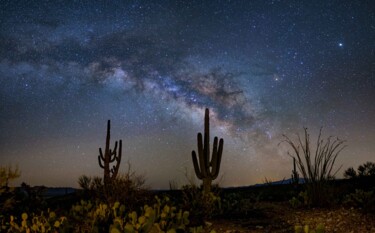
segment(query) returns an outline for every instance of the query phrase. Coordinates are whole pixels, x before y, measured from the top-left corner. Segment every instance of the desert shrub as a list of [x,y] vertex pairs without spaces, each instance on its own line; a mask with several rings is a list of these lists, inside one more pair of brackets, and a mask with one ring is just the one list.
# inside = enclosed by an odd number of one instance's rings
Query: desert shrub
[[116,178],[109,183],[105,185],[102,178],[98,177],[88,177],[84,175],[79,178],[78,182],[80,186],[83,190],[83,197],[88,198],[94,200],[105,200],[107,204],[112,204],[118,201],[123,203],[127,203],[127,207],[131,209],[135,209],[151,199],[151,195],[145,185],[145,179],[143,175],[139,175],[132,171],[129,162],[127,172],[123,174],[119,174]]
[[20,172],[18,168],[18,166],[13,167],[12,165],[7,165],[9,166],[0,166],[0,213],[4,214],[12,210],[18,205],[20,201],[17,197],[17,195],[16,197],[17,191],[14,187],[10,187],[9,184],[12,181],[16,179],[20,176]]
[[309,205],[309,201],[310,199],[308,195],[309,195],[309,192],[307,191],[302,191],[297,195],[299,196],[293,197],[293,198],[289,200],[289,204],[290,204],[292,208],[299,208],[304,206],[308,206]]
[[47,203],[45,197],[42,195],[46,192],[47,188],[44,186],[38,186],[32,187],[24,182],[23,182],[18,192],[20,194],[22,193],[23,197],[21,201],[22,205],[24,211],[41,211],[47,208]]
[[78,182],[79,185],[85,193],[88,193],[93,190],[93,178],[85,175],[83,175],[79,177]]
[[258,196],[252,195],[245,195],[238,193],[228,193],[230,194],[222,195],[221,213],[225,216],[229,216],[235,218],[239,217],[241,218],[246,217],[252,214],[254,209],[255,209],[258,202],[259,201]]
[[12,165],[7,165],[9,166],[0,166],[0,187],[2,188],[9,187],[9,182],[20,177],[20,173],[21,174],[18,168],[18,166],[15,166],[13,169]]
[[358,176],[361,177],[375,177],[375,163],[371,162],[367,162],[359,166],[357,170],[358,170]]
[[352,167],[348,168],[344,173],[344,177],[350,179],[360,178],[367,177],[375,178],[375,163],[369,161],[365,163],[359,166],[358,165],[357,171]]
[[374,190],[369,191],[365,191],[360,189],[356,189],[355,192],[349,194],[344,197],[343,204],[351,207],[360,208],[364,210],[366,212],[375,212],[375,195]]
[[352,179],[357,178],[358,175],[357,174],[356,170],[352,167],[348,168],[348,169],[344,171],[344,177],[348,179]]
[[31,187],[23,182],[20,187],[14,188],[8,188],[0,194],[0,215],[8,219],[12,213],[15,216],[20,215],[24,212],[30,213],[31,212],[39,212],[47,210],[48,206],[46,200],[46,199],[43,195],[46,189],[44,186]]
[[41,186],[35,187],[31,187],[23,182],[20,187],[13,187],[9,186],[12,181],[20,177],[20,172],[17,165],[14,167],[10,165],[6,166],[0,166],[0,213],[4,216],[9,217],[10,212],[17,215],[25,211],[41,211],[46,207],[46,203],[43,197],[43,192],[45,191],[45,187]]
[[222,203],[221,205],[223,214],[232,215],[236,212],[241,212],[241,208],[240,201],[243,199],[241,194],[235,193],[230,193],[222,196]]
[[335,170],[334,169],[334,165],[339,154],[345,147],[342,143],[346,142],[337,138],[329,137],[326,140],[322,139],[322,129],[320,129],[316,144],[315,150],[312,150],[311,146],[310,137],[306,128],[304,128],[304,139],[302,139],[298,133],[297,135],[298,139],[296,143],[284,134],[284,140],[280,143],[286,142],[293,149],[293,153],[288,152],[288,154],[296,160],[298,169],[302,175],[304,179],[306,190],[308,193],[309,201],[309,205],[316,206],[322,206],[330,203],[330,196],[326,195],[330,193],[330,189],[328,181],[333,180],[335,175],[341,167]]
[[17,204],[18,202],[16,198],[15,197],[15,189],[7,187],[3,187],[1,188],[0,189],[0,213],[6,213],[13,209]]
[[293,197],[293,198],[289,200],[289,204],[290,204],[292,208],[299,208],[303,205],[301,201],[298,197]]
[[117,201],[127,203],[128,208],[134,209],[150,200],[151,196],[149,192],[145,187],[145,180],[143,176],[138,176],[136,175],[130,176],[126,174],[125,175],[121,175],[115,179],[115,181],[111,183],[108,187],[108,193],[106,193],[107,199],[110,203]]
[[187,209],[190,210],[191,216],[191,220],[193,225],[200,225],[204,224],[204,220],[209,219],[220,213],[221,205],[221,199],[218,192],[219,192],[217,188],[213,187],[213,189],[208,193],[203,192],[202,188],[200,188],[194,185],[186,185],[182,187],[183,209]]
[[150,199],[150,195],[149,191],[145,188],[144,184],[144,180],[142,176],[136,176],[120,175],[110,183],[105,186],[98,177],[90,178],[91,182],[88,189],[83,189],[84,197],[95,200],[105,200],[107,204],[112,204],[118,201],[125,203],[128,203],[128,207],[133,209],[139,206],[143,203]]

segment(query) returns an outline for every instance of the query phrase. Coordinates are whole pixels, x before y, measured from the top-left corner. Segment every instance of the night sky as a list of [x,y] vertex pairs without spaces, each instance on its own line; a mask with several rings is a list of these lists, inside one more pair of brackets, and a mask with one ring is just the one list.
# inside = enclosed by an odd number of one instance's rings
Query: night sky
[[169,181],[186,184],[185,173],[193,175],[191,151],[197,149],[196,134],[203,131],[204,108],[211,108],[211,147],[214,135],[225,139],[223,159],[218,180],[221,186],[242,186],[291,177],[292,160],[287,154],[287,144],[278,145],[284,133],[293,138],[307,126],[314,142],[321,126],[325,137],[332,135],[347,141],[348,146],[341,154],[336,164],[344,166],[338,177],[349,167],[375,160],[375,1],[260,1],[189,1],[53,1],[0,1],[0,2],[0,165],[18,165],[22,173],[13,185],[25,182],[31,185],[62,186],[78,187],[77,180],[80,175],[102,176],[103,171],[98,164],[98,148],[105,146],[107,120],[112,119],[112,141],[123,139],[123,156],[120,172],[125,172],[126,162],[130,161],[133,170],[145,176],[150,188],[167,188]]

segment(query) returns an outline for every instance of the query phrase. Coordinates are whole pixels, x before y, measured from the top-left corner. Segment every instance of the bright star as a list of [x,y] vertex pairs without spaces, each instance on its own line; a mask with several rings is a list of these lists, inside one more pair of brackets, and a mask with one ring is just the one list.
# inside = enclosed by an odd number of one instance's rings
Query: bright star
[[339,45],[338,43],[339,47],[343,47],[343,43],[339,43]]

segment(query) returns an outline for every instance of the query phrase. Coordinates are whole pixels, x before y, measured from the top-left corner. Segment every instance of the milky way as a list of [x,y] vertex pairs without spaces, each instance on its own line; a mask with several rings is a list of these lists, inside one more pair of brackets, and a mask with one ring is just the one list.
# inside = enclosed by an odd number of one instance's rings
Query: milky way
[[[192,173],[191,151],[196,149],[196,133],[203,130],[204,108],[210,108],[212,134],[224,138],[225,142],[221,177],[219,182],[223,186],[247,185],[260,182],[266,177],[274,180],[290,176],[291,162],[285,146],[278,146],[282,134],[299,134],[306,125],[314,136],[321,126],[325,135],[336,135],[347,141],[348,146],[338,162],[345,167],[354,166],[374,158],[375,116],[375,54],[375,5],[370,1],[183,1],[75,2],[1,1],[0,8],[0,153],[1,164],[18,164],[23,174],[18,182],[24,181],[32,185],[65,186],[76,186],[79,175],[102,175],[97,162],[98,148],[104,146],[106,121],[112,119],[112,139],[123,139],[125,160],[129,160],[136,172],[145,175],[151,188],[165,188],[172,179],[181,185],[186,183],[185,172]],[[120,170],[125,171],[125,163]]]

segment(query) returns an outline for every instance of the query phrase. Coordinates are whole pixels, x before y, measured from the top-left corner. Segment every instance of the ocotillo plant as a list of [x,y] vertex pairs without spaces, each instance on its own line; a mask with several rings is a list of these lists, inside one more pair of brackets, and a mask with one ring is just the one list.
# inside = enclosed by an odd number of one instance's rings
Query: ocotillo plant
[[205,111],[204,138],[204,142],[202,139],[202,134],[198,133],[197,137],[199,164],[198,161],[197,156],[195,151],[192,151],[192,155],[193,163],[195,171],[197,177],[203,181],[203,191],[208,194],[211,190],[212,181],[216,179],[219,173],[220,165],[222,156],[223,146],[224,141],[221,137],[218,147],[218,139],[216,136],[214,139],[212,155],[210,159],[210,146],[209,123],[209,111],[207,108]]
[[[99,148],[99,157],[98,155],[99,166],[104,169],[104,184],[108,184],[115,179],[118,173],[119,168],[121,160],[122,152],[122,140],[119,141],[119,149],[118,154],[117,151],[117,147],[118,143],[116,140],[115,142],[115,146],[113,150],[110,149],[110,120],[108,120],[107,126],[106,147],[105,145],[104,155],[101,148]],[[110,169],[110,164],[113,163],[113,162],[117,163],[111,168]]]
[[280,143],[286,142],[292,149],[293,153],[287,152],[291,157],[295,158],[296,165],[303,178],[309,199],[309,205],[316,206],[321,206],[329,204],[328,196],[327,193],[329,188],[328,181],[334,179],[334,175],[338,172],[341,166],[336,169],[334,165],[339,154],[346,146],[344,141],[338,138],[334,139],[331,135],[326,140],[322,139],[322,128],[320,129],[318,137],[316,141],[316,147],[314,151],[312,144],[311,146],[310,137],[307,128],[304,128],[304,139],[297,135],[297,140],[293,141],[287,136],[283,134],[284,140]]
[[291,179],[292,184],[297,185],[299,182],[299,175],[296,169],[296,161],[294,157],[293,158],[293,168],[292,172]]

